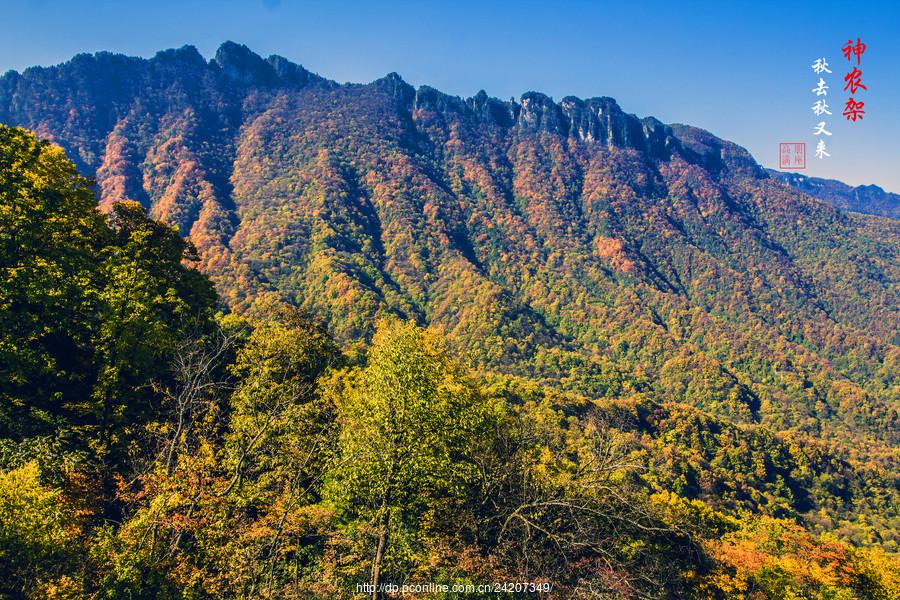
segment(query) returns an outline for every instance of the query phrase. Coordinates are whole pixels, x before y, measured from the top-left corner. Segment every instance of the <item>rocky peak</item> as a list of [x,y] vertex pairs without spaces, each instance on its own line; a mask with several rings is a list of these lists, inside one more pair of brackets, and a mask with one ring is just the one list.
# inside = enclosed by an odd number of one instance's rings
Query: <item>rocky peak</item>
[[719,138],[705,130],[695,127],[677,124],[673,124],[671,128],[681,145],[683,152],[690,161],[702,164],[709,172],[717,173],[725,169],[732,172],[755,178],[764,178],[768,175],[747,150],[736,144]]
[[560,108],[550,97],[538,92],[527,92],[520,98],[520,110],[518,116],[518,127],[525,131],[546,131],[566,136],[570,124],[565,118]]
[[274,67],[268,62],[245,46],[227,40],[218,49],[212,63],[217,66],[227,78],[246,84],[274,84],[280,80]]
[[528,92],[517,102],[512,99],[506,102],[488,96],[483,90],[467,100],[446,94],[428,86],[421,86],[415,92],[412,109],[424,109],[439,115],[454,114],[476,119],[481,122],[507,128],[516,128],[523,132],[545,131],[558,135],[610,147],[631,148],[663,157],[680,146],[671,128],[654,118],[639,119],[635,116],[624,112],[611,97],[592,98],[584,100],[570,96],[557,103],[547,95],[537,92]]
[[153,60],[160,62],[181,62],[201,67],[206,66],[206,61],[194,45],[185,45],[180,48],[163,50],[156,53]]
[[415,101],[416,95],[416,91],[414,87],[405,82],[396,72],[392,72],[373,82],[372,85],[383,90],[400,106],[408,108],[412,107]]
[[422,85],[416,90],[413,102],[413,110],[423,108],[438,113],[447,113],[466,114],[470,112],[470,108],[465,101],[457,96],[453,96],[443,93],[436,89],[426,85]]
[[304,86],[315,83],[326,83],[327,80],[309,71],[303,67],[279,55],[272,55],[265,60],[273,69],[279,79],[285,83],[298,86]]
[[286,85],[301,87],[314,83],[327,83],[325,79],[309,71],[303,67],[279,55],[272,55],[265,59],[251,51],[246,46],[227,41],[219,48],[211,64],[219,68],[227,78],[249,85]]
[[582,140],[612,147],[626,147],[647,150],[648,145],[641,122],[633,115],[624,113],[613,98],[606,97],[592,98],[584,100],[572,97],[565,97],[560,105],[561,109],[570,125],[569,136]]
[[504,127],[510,127],[516,120],[518,113],[518,106],[513,101],[507,102],[503,102],[495,98],[489,97],[485,91],[481,90],[473,97],[466,102],[469,107],[481,121],[495,123]]

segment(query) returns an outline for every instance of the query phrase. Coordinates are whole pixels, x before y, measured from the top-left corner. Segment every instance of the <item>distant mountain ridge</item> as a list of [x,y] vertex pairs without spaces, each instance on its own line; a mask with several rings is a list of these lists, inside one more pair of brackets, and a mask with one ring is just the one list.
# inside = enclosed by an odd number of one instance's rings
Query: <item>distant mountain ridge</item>
[[844,210],[894,218],[900,218],[900,194],[888,192],[876,185],[869,185],[851,186],[837,180],[811,177],[796,173],[778,171],[773,169],[765,169],[769,174],[799,190]]
[[[73,94],[71,101],[91,99],[110,116],[122,117],[134,108],[131,104],[155,77],[169,75],[177,77],[177,86],[194,87],[210,84],[239,86],[230,99],[224,90],[216,90],[226,99],[235,100],[241,93],[240,86],[287,89],[314,86],[329,88],[342,87],[276,54],[264,59],[243,46],[227,41],[218,50],[214,58],[207,62],[192,45],[159,52],[149,60],[104,52],[78,55],[65,64],[52,67],[32,67],[21,73],[10,71],[0,78],[0,121],[29,120],[29,113],[39,112],[43,108],[58,111],[65,107],[27,103],[23,101],[46,85],[51,87],[69,75],[74,75],[76,81],[68,81],[63,88],[76,82],[82,69],[94,69],[100,76],[113,74],[111,70],[133,70],[129,77],[113,77],[103,84],[113,84],[99,91],[98,80],[77,90],[69,89]],[[641,119],[622,111],[614,99],[606,97],[584,99],[568,96],[557,102],[538,92],[526,92],[519,101],[503,101],[490,97],[483,91],[468,99],[448,95],[428,86],[413,87],[406,83],[395,72],[374,83],[383,84],[398,103],[405,105],[412,111],[423,109],[468,116],[485,123],[527,131],[544,131],[611,147],[632,148],[661,156],[680,143],[669,127],[652,117]],[[95,149],[76,148],[82,161],[90,167],[101,153]],[[166,100],[177,107],[182,99],[174,95]],[[91,122],[102,134],[104,122]],[[119,93],[106,98],[110,89]],[[176,65],[183,70],[180,74],[173,71]],[[756,163],[747,154],[748,164]],[[361,84],[344,84],[345,88]]]
[[700,129],[629,115],[609,97],[552,99],[535,91],[506,102],[480,94],[465,100],[425,86],[414,88],[393,73],[368,84],[336,84],[277,55],[265,59],[229,41],[208,62],[191,46],[141,59],[111,54],[79,55],[64,64],[0,77],[0,122],[26,127],[63,146],[85,174],[96,179],[102,207],[131,197],[191,238],[229,307],[248,312],[269,296],[288,301],[320,317],[340,341],[368,337],[378,316],[395,313],[441,330],[476,369],[536,379],[593,397],[640,395],[689,403],[736,421],[821,434],[823,428],[857,444],[895,445],[898,419],[894,373],[898,355],[898,223],[842,212],[772,177],[743,148]]

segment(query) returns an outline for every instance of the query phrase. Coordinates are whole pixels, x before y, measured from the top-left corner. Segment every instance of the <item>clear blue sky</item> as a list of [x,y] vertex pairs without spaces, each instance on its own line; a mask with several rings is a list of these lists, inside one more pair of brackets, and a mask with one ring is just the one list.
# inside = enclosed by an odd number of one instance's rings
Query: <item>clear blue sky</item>
[[[226,38],[243,43],[261,55],[280,54],[337,81],[368,82],[394,70],[414,85],[427,84],[456,95],[469,96],[483,88],[492,96],[508,98],[533,89],[555,97],[612,95],[627,112],[700,126],[746,147],[766,166],[777,166],[779,141],[806,141],[810,154],[817,138],[812,135],[817,119],[810,110],[815,98],[811,91],[817,80],[809,65],[823,55],[831,65],[829,104],[834,114],[828,118],[830,160],[810,160],[809,175],[841,179],[852,184],[873,183],[900,193],[900,2],[811,2],[784,0],[768,2],[609,2],[565,1],[343,2],[279,0],[231,1],[3,0],[0,71],[60,63],[78,52],[106,50],[147,57],[164,48],[193,44],[208,58]],[[868,91],[856,95],[867,103],[865,119],[852,125],[840,115],[848,93],[842,91],[844,74],[850,69],[839,48],[850,38],[861,37],[868,47],[861,66]]]

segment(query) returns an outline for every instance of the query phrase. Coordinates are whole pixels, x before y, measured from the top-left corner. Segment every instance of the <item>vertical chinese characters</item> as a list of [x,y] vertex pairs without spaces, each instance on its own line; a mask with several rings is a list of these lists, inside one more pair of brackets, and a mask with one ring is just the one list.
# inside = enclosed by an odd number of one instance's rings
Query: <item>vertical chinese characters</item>
[[[816,60],[811,66],[812,70],[819,76],[817,86],[811,90],[818,98],[812,106],[813,113],[818,117],[822,117],[822,115],[831,115],[827,101],[827,96],[829,87],[823,76],[824,73],[831,74],[827,60],[823,57]],[[815,156],[820,160],[831,155],[827,151],[824,138],[820,138],[816,145]],[[830,136],[833,134],[826,129],[826,121],[822,120],[816,126],[814,133],[815,136]]]
[[850,62],[855,58],[857,65],[854,65],[851,71],[846,74],[844,78],[845,83],[844,90],[850,92],[850,97],[845,104],[845,108],[842,114],[849,120],[853,122],[863,119],[865,102],[856,100],[853,96],[861,90],[866,91],[868,90],[867,86],[862,82],[861,57],[866,52],[867,48],[866,44],[858,37],[855,45],[852,39],[849,39],[842,49],[844,57]]

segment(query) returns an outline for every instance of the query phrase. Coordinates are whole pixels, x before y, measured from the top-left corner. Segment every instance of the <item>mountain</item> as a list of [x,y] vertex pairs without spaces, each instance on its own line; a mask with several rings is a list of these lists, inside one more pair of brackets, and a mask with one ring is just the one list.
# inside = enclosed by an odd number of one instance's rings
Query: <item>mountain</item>
[[[0,513],[12,515],[0,543],[0,594],[81,597],[349,597],[358,581],[407,581],[553,581],[562,596],[603,589],[618,597],[892,597],[900,528],[898,472],[898,220],[840,210],[764,170],[745,149],[705,131],[627,114],[611,97],[554,100],[535,91],[505,102],[481,92],[468,100],[407,84],[395,73],[368,84],[337,84],[275,55],[265,59],[230,41],[209,62],[190,46],[144,59],[100,53],[0,77],[0,123],[25,127],[62,147],[82,174],[93,179],[104,219],[95,211],[90,189],[59,149],[18,128],[0,127],[0,316],[3,322],[0,398]],[[187,265],[195,262],[213,280],[226,313],[219,316],[208,280]]]
[[0,81],[0,122],[24,126],[64,147],[84,175],[95,178],[102,207],[130,197],[191,238],[229,308],[250,314],[262,299],[282,298],[321,318],[340,342],[369,339],[378,316],[396,314],[443,331],[455,350],[478,371],[527,378],[597,399],[643,395],[661,401],[683,402],[738,423],[753,424],[848,443],[853,457],[892,456],[897,444],[898,274],[898,222],[843,212],[769,175],[746,150],[700,129],[627,114],[610,97],[552,99],[535,91],[505,102],[480,93],[465,100],[425,86],[414,88],[393,73],[369,84],[336,84],[276,55],[265,59],[229,41],[208,62],[191,46],[143,59],[105,53],[79,55],[63,65],[7,73]]
[[870,185],[850,186],[842,182],[835,180],[811,177],[795,173],[783,172],[771,169],[766,169],[769,175],[782,181],[803,192],[844,210],[893,218],[900,218],[900,195],[888,192],[876,185]]

